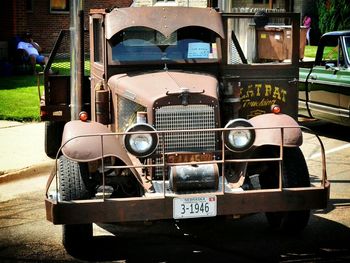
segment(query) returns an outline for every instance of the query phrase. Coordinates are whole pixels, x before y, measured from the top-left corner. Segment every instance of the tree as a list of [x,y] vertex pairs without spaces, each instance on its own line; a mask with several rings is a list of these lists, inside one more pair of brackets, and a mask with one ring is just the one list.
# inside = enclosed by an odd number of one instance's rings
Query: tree
[[318,0],[317,3],[319,19],[319,29],[322,34],[330,31],[343,30],[350,30],[350,4],[349,0]]

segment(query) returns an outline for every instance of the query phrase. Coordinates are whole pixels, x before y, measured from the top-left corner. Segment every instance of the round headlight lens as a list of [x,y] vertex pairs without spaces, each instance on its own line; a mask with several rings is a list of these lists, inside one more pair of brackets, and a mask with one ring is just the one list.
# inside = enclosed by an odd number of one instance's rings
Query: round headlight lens
[[148,133],[156,130],[150,125],[146,123],[138,123],[128,128],[126,132],[136,132],[134,133],[129,133],[124,136],[124,145],[128,152],[138,157],[146,157],[150,155],[154,152],[158,145],[158,135],[155,133]]
[[237,119],[229,122],[225,127],[226,128],[235,128],[237,129],[226,131],[224,134],[224,138],[225,144],[228,149],[232,151],[238,152],[239,151],[244,151],[248,149],[253,145],[255,138],[255,131],[252,129],[244,129],[244,127],[253,127],[247,120],[241,119]]
[[[250,134],[249,130],[235,130],[229,132],[228,139],[230,144],[237,148],[244,148],[251,140],[251,132]],[[242,127],[238,127],[236,128],[240,128]]]
[[134,134],[130,136],[130,147],[136,152],[143,153],[148,152],[152,145],[152,136],[149,134]]

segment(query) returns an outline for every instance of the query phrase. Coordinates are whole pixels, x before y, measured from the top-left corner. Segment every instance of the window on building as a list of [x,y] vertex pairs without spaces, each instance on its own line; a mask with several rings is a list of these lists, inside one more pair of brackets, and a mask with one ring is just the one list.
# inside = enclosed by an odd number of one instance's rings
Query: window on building
[[103,63],[102,48],[103,43],[102,20],[100,19],[93,19],[93,30],[94,54],[94,62]]
[[33,0],[26,0],[26,11],[29,12],[33,12]]
[[68,13],[69,11],[70,1],[68,0],[50,0],[50,13]]

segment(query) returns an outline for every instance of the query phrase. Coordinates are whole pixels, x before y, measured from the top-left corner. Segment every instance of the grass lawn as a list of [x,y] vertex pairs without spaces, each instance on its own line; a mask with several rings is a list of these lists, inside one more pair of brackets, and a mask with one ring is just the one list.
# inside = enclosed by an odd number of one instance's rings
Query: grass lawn
[[[338,49],[335,47],[327,47],[329,46],[325,47],[323,55],[323,59],[327,60],[336,60],[338,55]],[[317,50],[317,46],[310,46],[306,45],[305,48],[304,57],[313,58],[315,58]]]
[[310,46],[307,45],[305,46],[304,57],[312,58],[315,58],[317,50],[317,46]]
[[[19,76],[4,77],[0,77],[0,119],[5,120],[13,120],[22,122],[27,121],[39,121],[40,111],[40,104],[38,92],[37,81],[37,77],[33,75],[17,75]],[[43,89],[43,78],[41,75],[41,93]]]
[[[31,75],[15,75],[8,77],[0,77],[0,120],[11,120],[23,122],[40,121],[40,102],[37,83],[37,76]],[[70,75],[70,64],[68,59],[56,62],[51,67],[54,71],[58,71],[60,75]],[[85,61],[85,75],[90,75],[90,61]],[[40,76],[40,86],[41,94],[43,94],[44,87],[43,76]],[[37,71],[41,68],[37,66]]]

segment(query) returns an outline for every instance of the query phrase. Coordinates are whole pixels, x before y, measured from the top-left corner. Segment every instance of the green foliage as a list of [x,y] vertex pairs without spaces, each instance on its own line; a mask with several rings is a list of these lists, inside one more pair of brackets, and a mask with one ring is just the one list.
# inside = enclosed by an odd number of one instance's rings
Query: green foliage
[[317,2],[319,21],[319,28],[321,33],[323,34],[330,31],[345,30],[350,30],[350,0],[318,0]]

